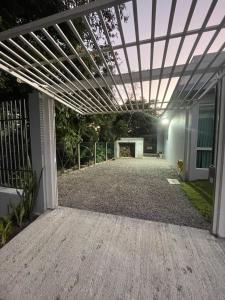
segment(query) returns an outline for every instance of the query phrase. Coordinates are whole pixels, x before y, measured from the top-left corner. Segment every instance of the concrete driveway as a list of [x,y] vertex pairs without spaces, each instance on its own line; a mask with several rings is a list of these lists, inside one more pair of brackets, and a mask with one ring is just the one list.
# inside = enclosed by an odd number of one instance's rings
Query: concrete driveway
[[216,239],[205,230],[137,219],[68,208],[59,208],[41,216],[7,244],[0,251],[0,299],[9,300],[146,300],[186,300],[193,299],[224,300],[225,290],[224,280],[225,276],[225,255]]

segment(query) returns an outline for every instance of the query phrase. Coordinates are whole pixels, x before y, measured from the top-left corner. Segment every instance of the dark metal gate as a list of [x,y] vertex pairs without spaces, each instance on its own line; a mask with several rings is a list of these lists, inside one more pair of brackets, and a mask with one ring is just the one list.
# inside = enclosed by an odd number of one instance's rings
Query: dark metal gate
[[2,101],[0,103],[0,185],[5,187],[22,188],[25,176],[31,171],[30,154],[30,141],[29,122],[28,103],[27,99],[23,98],[23,99],[12,100]]

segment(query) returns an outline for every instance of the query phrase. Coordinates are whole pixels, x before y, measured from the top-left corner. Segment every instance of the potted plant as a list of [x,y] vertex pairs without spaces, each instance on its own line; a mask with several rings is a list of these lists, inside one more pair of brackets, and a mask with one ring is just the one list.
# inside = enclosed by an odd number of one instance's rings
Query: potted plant
[[162,151],[159,151],[158,154],[158,158],[163,159],[164,157],[164,155]]

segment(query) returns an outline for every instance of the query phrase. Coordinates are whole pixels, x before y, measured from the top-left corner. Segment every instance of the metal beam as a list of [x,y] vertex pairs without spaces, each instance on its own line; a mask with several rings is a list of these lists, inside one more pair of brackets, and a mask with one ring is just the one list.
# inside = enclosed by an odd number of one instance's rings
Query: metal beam
[[17,26],[11,29],[9,29],[0,33],[0,42],[7,39],[16,37],[20,35],[23,35],[32,31],[36,31],[53,25],[58,24],[65,22],[70,19],[74,19],[88,14],[94,11],[100,10],[111,7],[116,4],[119,5],[127,2],[130,0],[100,0],[91,2],[87,4],[83,5],[58,13],[40,19],[35,21],[33,21],[23,25]]
[[[178,38],[182,38],[183,40],[188,36],[192,35],[201,34],[208,32],[214,31],[218,29],[219,25],[215,25],[204,28],[196,29],[187,31],[188,27],[181,32],[171,34],[167,36],[168,35],[159,36],[148,39],[139,40],[138,44],[137,41],[125,43],[124,46],[126,48],[144,45],[162,41],[164,41],[168,38],[170,40]],[[115,45],[111,45],[111,41],[107,46],[101,48],[102,53],[107,53],[109,52],[123,49],[123,45],[121,44]],[[95,50],[91,50],[90,53],[94,56],[98,55],[98,52]],[[83,51],[82,51],[78,53],[81,58],[86,56],[85,52]],[[71,60],[77,58],[77,56],[75,55],[68,55],[68,56]],[[57,59],[64,62],[66,59],[65,57],[61,57]],[[57,63],[57,60],[51,59],[53,60],[48,60],[52,63]],[[44,65],[47,64],[44,60],[39,62]],[[198,0],[194,0],[195,4],[196,6],[197,1]],[[191,17],[186,20],[191,20]],[[187,24],[191,23],[190,22],[190,21],[186,23]],[[30,66],[24,66],[28,68]],[[34,66],[36,66],[35,63]],[[193,9],[194,5],[192,8]],[[193,10],[192,13],[193,15]],[[1,37],[1,32],[0,35]]]
[[[107,29],[106,24],[104,20],[102,12],[99,12],[98,14],[101,22],[106,39],[110,49],[110,52],[113,57],[116,68],[120,78],[122,84],[126,95],[129,103],[131,104],[127,89],[123,80],[122,76],[117,59],[110,40],[109,34]],[[126,105],[125,106],[126,108]]]
[[[167,25],[166,34],[159,36],[155,36],[156,20],[157,0],[152,0],[151,23],[151,31],[148,39],[140,40],[140,21],[142,17],[139,13],[138,8],[139,0],[98,0],[27,24],[22,25],[0,33],[0,44],[5,50],[0,52],[1,62],[0,68],[36,88],[54,96],[58,100],[74,108],[82,114],[103,113],[131,111],[142,109],[146,110],[146,104],[144,98],[145,91],[143,85],[144,81],[149,81],[149,97],[147,105],[151,111],[153,103],[156,112],[162,112],[168,92],[172,78],[179,77],[171,99],[165,109],[182,109],[188,102],[181,101],[183,97],[183,90],[186,94],[184,99],[191,95],[195,88],[199,89],[197,96],[212,85],[211,81],[221,66],[215,67],[213,63],[206,63],[203,59],[207,56],[209,48],[225,24],[224,20],[219,24],[207,26],[218,0],[211,0],[208,8],[199,28],[189,30],[190,25],[198,0],[192,0],[183,31],[175,33],[171,33],[176,11],[177,0],[172,0]],[[134,41],[127,43],[121,16],[120,5],[130,1],[133,11]],[[113,45],[105,20],[105,9],[115,10],[114,24],[117,24],[116,30],[120,33],[121,45]],[[213,31],[214,35],[197,63],[193,63],[192,59],[195,54],[197,46],[204,46],[199,44],[203,33]],[[197,35],[184,65],[177,65],[186,37]],[[99,32],[105,35],[107,43],[103,48],[97,37],[89,18],[92,13],[99,17],[100,25]],[[180,38],[178,46],[175,50],[175,58],[172,66],[165,67],[166,60],[170,41],[175,38]],[[92,41],[90,48],[73,21],[79,17],[85,24]],[[140,45],[150,45],[150,63],[149,70],[143,70]],[[153,69],[154,62],[159,54],[155,51],[155,42],[165,41],[160,68]],[[138,72],[131,72],[131,61],[133,57],[128,55],[128,47],[136,47],[137,51]],[[119,58],[114,51],[123,50],[128,71],[125,75],[121,73]],[[159,81],[154,102],[151,101],[153,79]],[[162,79],[168,79],[166,87],[162,99],[158,99],[162,88],[161,84]],[[115,66],[116,74],[110,67],[105,55],[110,55]],[[138,90],[133,83],[140,82],[141,101],[137,100]],[[198,80],[193,84],[192,80],[196,73],[200,75]],[[190,76],[184,84],[180,85],[183,76]],[[129,96],[127,85],[132,87],[132,96]],[[102,61],[101,67],[96,62],[96,58]],[[119,87],[123,87],[126,95],[124,96]],[[220,53],[223,49],[218,50],[216,56]],[[106,73],[100,68],[105,67]],[[78,45],[74,46],[74,39]],[[135,101],[131,101],[133,94]],[[207,78],[204,74],[209,74]]]
[[73,110],[77,111],[78,113],[83,114],[83,112],[76,109],[76,107],[71,105],[65,101],[63,101],[60,97],[55,95],[54,93],[50,92],[47,90],[42,88],[40,85],[33,83],[29,80],[28,80],[24,77],[15,72],[10,68],[8,68],[1,63],[0,64],[0,68],[6,72],[19,79],[23,82],[26,83],[31,86],[43,93],[49,96],[53,99],[58,101],[59,102],[72,109]]
[[183,34],[184,34],[181,38],[177,50],[173,65],[171,71],[171,75],[170,73],[169,79],[166,86],[163,97],[163,101],[164,103],[170,84],[171,80],[172,80],[177,63],[180,56],[181,51],[185,40],[186,35],[188,31],[189,26],[193,15],[194,13],[197,2],[197,0],[192,0],[188,15],[186,21],[184,28]]
[[133,0],[133,10],[134,20],[135,30],[135,34],[137,45],[137,53],[138,61],[139,77],[141,92],[141,97],[143,100],[142,105],[142,109],[144,109],[144,102],[143,89],[142,74],[141,69],[142,71],[141,60],[140,44],[139,33],[139,26],[138,17],[137,4],[137,0]]
[[[216,31],[214,33],[212,37],[209,41],[209,42],[206,47],[204,51],[199,60],[195,66],[190,77],[186,83],[181,91],[179,91],[178,97],[180,96],[188,85],[190,81],[191,81],[193,77],[196,73],[195,73],[200,66],[204,61],[204,59],[206,56],[209,50],[218,36],[220,32],[220,31],[225,23],[225,17],[224,17],[220,24],[220,25]],[[198,42],[195,41],[194,47],[195,45],[193,52],[197,46]],[[223,51],[220,48],[219,52]],[[196,40],[200,41],[198,39],[198,38]],[[211,13],[209,16],[210,17]],[[191,52],[190,55],[192,52],[191,50]],[[223,47],[224,49],[224,46]]]
[[[217,30],[218,29],[218,25],[212,25],[214,26],[210,26],[203,28],[205,29],[200,28],[186,31],[186,32],[183,31],[175,33],[171,33],[171,34],[167,36],[167,35],[157,36],[152,38],[140,40],[139,43],[140,46],[157,42],[165,41],[167,38],[167,37],[171,40],[172,39],[180,38],[193,35],[193,36],[197,34],[201,33],[201,34]],[[133,42],[131,42],[125,43],[126,48],[137,46],[137,42],[135,41]],[[123,46],[122,44],[118,44],[118,45],[113,46],[113,50],[115,51],[123,48]],[[107,47],[107,46],[101,50],[104,52],[108,52],[109,51]],[[196,0],[196,4],[197,2],[199,0]],[[225,26],[225,25],[223,26],[224,28]],[[156,0],[152,0],[154,1]]]
[[[177,2],[177,0],[172,0],[170,13],[168,26],[167,29],[167,37],[165,41],[165,44],[163,54],[161,67],[159,79],[156,96],[156,99],[158,99],[158,97],[161,85],[162,75],[165,64],[167,54],[169,43],[169,37],[170,33],[171,33],[174,16]],[[156,108],[156,104],[155,102],[155,106]]]
[[152,41],[150,47],[150,60],[149,77],[149,108],[150,106],[151,96],[152,80],[153,74],[152,68],[153,70],[153,66],[154,50],[154,45],[155,29],[156,11],[157,0],[152,0],[152,12],[151,17],[152,15],[151,22],[151,37]]
[[[199,31],[198,35],[197,36],[191,49],[187,59],[183,70],[181,76],[180,76],[175,88],[172,96],[171,99],[176,98],[180,99],[179,98],[182,92],[178,91],[178,87],[184,74],[190,63],[196,49],[202,36],[202,35],[213,12],[215,7],[218,0],[213,0],[209,8],[205,18],[203,22],[201,27],[202,31]],[[221,28],[222,24],[224,24],[224,20],[222,20],[217,29],[216,32],[220,32],[218,31],[222,29]],[[191,75],[192,78],[194,72],[199,68],[195,66],[194,70]],[[205,54],[204,55],[208,52],[207,51],[203,53]],[[186,86],[187,86],[187,84],[183,85]],[[189,83],[189,79],[190,79],[189,77],[188,81]],[[198,65],[198,64],[199,63],[195,64]]]
[[136,104],[137,109],[139,109],[139,105],[138,104],[135,90],[133,80],[133,78],[130,65],[129,59],[127,51],[127,48],[125,46],[125,39],[124,35],[121,21],[120,16],[119,7],[117,6],[115,7],[114,7],[116,15],[117,23],[118,21],[118,26],[120,33],[122,43],[123,47],[123,50],[125,57],[127,67],[130,81],[131,87],[132,85],[132,90],[133,94]]
[[[208,86],[207,85],[210,81],[212,78],[216,76],[216,73],[214,73],[210,79],[205,82],[203,86],[201,86],[201,87],[198,91],[199,94],[202,90],[203,91],[197,99],[199,100],[213,88],[214,88],[214,87],[218,82],[221,79],[225,76],[225,70],[223,70],[223,72],[222,70],[220,74],[218,71],[218,75],[216,79],[211,82],[212,83],[208,85]],[[195,94],[191,100],[196,99],[196,95]],[[223,62],[223,69],[225,66],[225,59]],[[206,88],[204,87],[207,86],[208,87]],[[205,90],[203,89],[205,88]]]
[[[98,88],[98,86],[105,87],[105,80],[108,84],[112,84],[111,79],[111,77],[105,75],[104,82],[101,78],[96,78],[96,79],[98,83],[97,85],[96,82],[91,79],[89,79],[89,83],[91,84],[92,88]],[[217,72],[218,71],[218,67],[211,67],[206,69],[203,65],[202,67],[197,69],[196,74],[201,74],[205,71],[207,71],[207,73]],[[172,68],[171,66],[167,67],[164,67],[162,73],[161,78],[168,78],[171,76],[171,72]],[[157,68],[152,70],[152,80],[158,80],[160,77],[161,68]],[[173,77],[179,77],[182,72],[184,65],[179,65],[177,66],[176,66],[173,73]],[[122,79],[125,85],[126,84],[130,84],[130,74],[128,73],[123,73],[125,74],[121,74]],[[149,81],[149,71],[151,70],[143,70],[145,71],[141,71],[142,77],[142,81]],[[140,76],[139,71],[135,72],[132,72],[133,83],[141,81],[140,80]],[[192,72],[195,66],[195,64],[190,64],[186,70],[185,72],[185,76],[192,74]],[[114,80],[117,85],[122,85],[120,76],[121,75],[118,74],[114,75]],[[85,88],[90,88],[86,85],[85,81],[81,80],[80,83],[85,86]],[[82,90],[83,88],[82,86],[77,85],[79,90]]]

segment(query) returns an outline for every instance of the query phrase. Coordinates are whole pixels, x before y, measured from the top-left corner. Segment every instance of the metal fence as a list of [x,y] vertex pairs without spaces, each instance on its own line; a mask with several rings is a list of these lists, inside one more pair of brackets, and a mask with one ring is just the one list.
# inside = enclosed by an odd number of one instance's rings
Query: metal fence
[[0,185],[5,187],[22,188],[25,176],[29,173],[31,169],[30,156],[30,137],[29,126],[28,107],[28,103],[27,99],[16,99],[18,100],[1,101],[0,104]]
[[91,142],[84,142],[77,145],[77,149],[78,149],[77,153],[77,157],[78,167],[79,169],[83,167],[88,166],[105,161],[114,157],[114,143],[102,142],[95,142],[97,143]]

